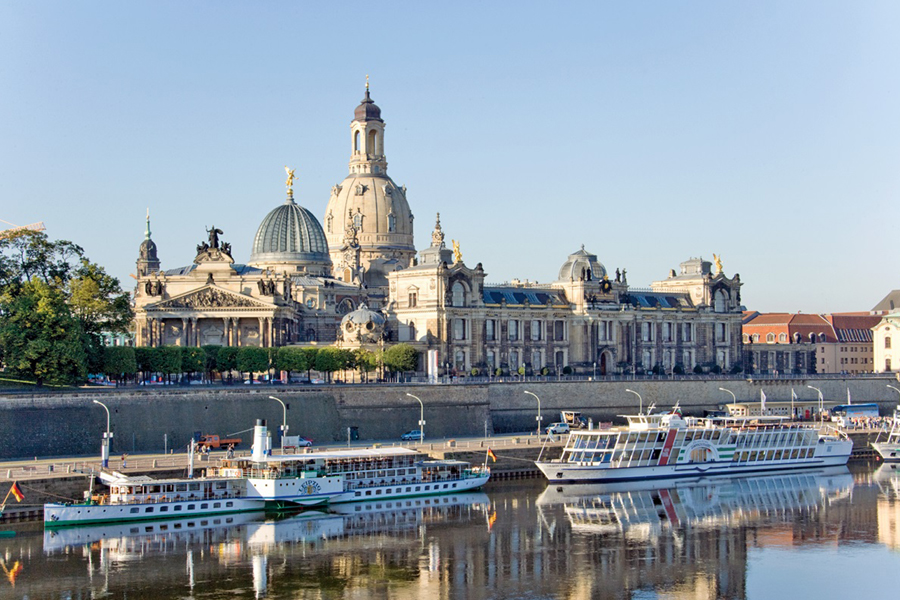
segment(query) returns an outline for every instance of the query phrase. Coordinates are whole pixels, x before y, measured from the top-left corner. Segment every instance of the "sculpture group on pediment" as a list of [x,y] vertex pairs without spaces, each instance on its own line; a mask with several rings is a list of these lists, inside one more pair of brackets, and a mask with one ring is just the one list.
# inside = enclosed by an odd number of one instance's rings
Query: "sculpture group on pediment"
[[233,307],[255,307],[259,305],[247,298],[234,294],[229,294],[213,288],[207,288],[190,295],[174,299],[166,303],[166,308],[210,308]]

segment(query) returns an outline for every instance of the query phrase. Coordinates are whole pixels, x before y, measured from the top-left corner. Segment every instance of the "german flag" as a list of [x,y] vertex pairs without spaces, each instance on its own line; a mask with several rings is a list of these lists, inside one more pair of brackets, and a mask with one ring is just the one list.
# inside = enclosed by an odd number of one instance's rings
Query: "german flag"
[[488,448],[487,452],[487,456],[491,458],[493,460],[492,461],[496,462],[497,458],[495,454],[493,453],[492,449]]
[[18,486],[16,482],[14,482],[10,490],[10,492],[15,498],[17,502],[21,502],[25,497],[24,495]]

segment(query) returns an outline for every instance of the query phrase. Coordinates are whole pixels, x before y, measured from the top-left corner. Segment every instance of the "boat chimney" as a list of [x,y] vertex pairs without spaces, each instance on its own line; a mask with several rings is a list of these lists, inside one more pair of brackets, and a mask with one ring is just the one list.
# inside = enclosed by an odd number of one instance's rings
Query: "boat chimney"
[[251,455],[251,459],[255,462],[263,462],[269,453],[270,443],[265,419],[257,419],[253,434],[253,442]]

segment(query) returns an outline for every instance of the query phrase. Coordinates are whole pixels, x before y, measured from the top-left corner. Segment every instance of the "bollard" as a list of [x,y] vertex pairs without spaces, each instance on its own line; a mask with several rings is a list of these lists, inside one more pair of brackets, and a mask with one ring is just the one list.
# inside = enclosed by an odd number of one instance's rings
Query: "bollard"
[[71,465],[66,465],[66,474],[71,473]]
[[152,465],[154,469],[156,469],[158,465],[157,464],[157,459],[153,459],[153,461]]
[[8,479],[12,479],[11,470],[12,469],[8,470],[7,469],[7,473],[6,478]]

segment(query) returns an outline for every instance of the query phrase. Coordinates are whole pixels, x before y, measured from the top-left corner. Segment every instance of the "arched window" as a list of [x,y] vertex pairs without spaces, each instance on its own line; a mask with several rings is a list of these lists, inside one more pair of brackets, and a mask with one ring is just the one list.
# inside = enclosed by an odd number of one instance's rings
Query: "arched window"
[[892,366],[891,359],[886,357],[885,362],[885,371],[889,372],[892,371]]
[[781,333],[779,336],[779,341],[780,343],[784,343],[787,342],[787,336],[785,333]]
[[363,222],[363,216],[361,212],[357,212],[357,213],[353,215],[353,222],[354,226],[358,231],[362,232]]
[[349,298],[345,298],[337,305],[336,310],[337,314],[343,315],[351,312],[354,308],[353,301]]
[[466,295],[465,292],[465,287],[459,282],[455,282],[451,288],[452,300],[452,306],[457,307],[461,307],[465,306]]
[[818,334],[819,342],[824,342],[826,341],[826,337],[824,333],[820,333]]
[[333,220],[333,216],[329,211],[329,213],[326,219],[326,223],[327,231],[328,233],[332,233]]
[[417,331],[416,326],[414,322],[410,322],[409,325],[409,340],[412,341],[417,341]]
[[884,339],[884,345],[885,349],[891,349],[891,337],[887,336]]
[[359,152],[360,150],[360,132],[356,131],[354,135],[354,152]]
[[766,337],[766,342],[769,343],[775,343],[775,334],[773,333],[768,333]]
[[388,227],[388,232],[396,232],[396,218],[393,213],[389,213],[387,217]]
[[816,337],[814,333],[811,333],[808,335],[810,343],[815,343],[816,339]]
[[742,338],[744,343],[748,343],[750,338],[749,339],[749,335],[745,333],[745,334],[742,335]]
[[726,311],[726,305],[728,297],[724,290],[719,290],[715,293],[714,302],[714,312],[721,313]]
[[377,154],[376,149],[376,130],[369,130],[368,135],[366,153],[372,155]]
[[455,368],[459,371],[465,370],[466,365],[465,360],[465,354],[463,350],[458,350],[455,354]]
[[466,339],[466,324],[464,319],[453,319],[453,339],[458,340],[462,340]]
[[509,358],[509,365],[510,371],[517,371],[519,364],[519,356],[517,351],[513,350],[514,351],[510,351]]
[[758,343],[760,339],[759,334],[754,334],[753,333],[752,338],[753,343]]

